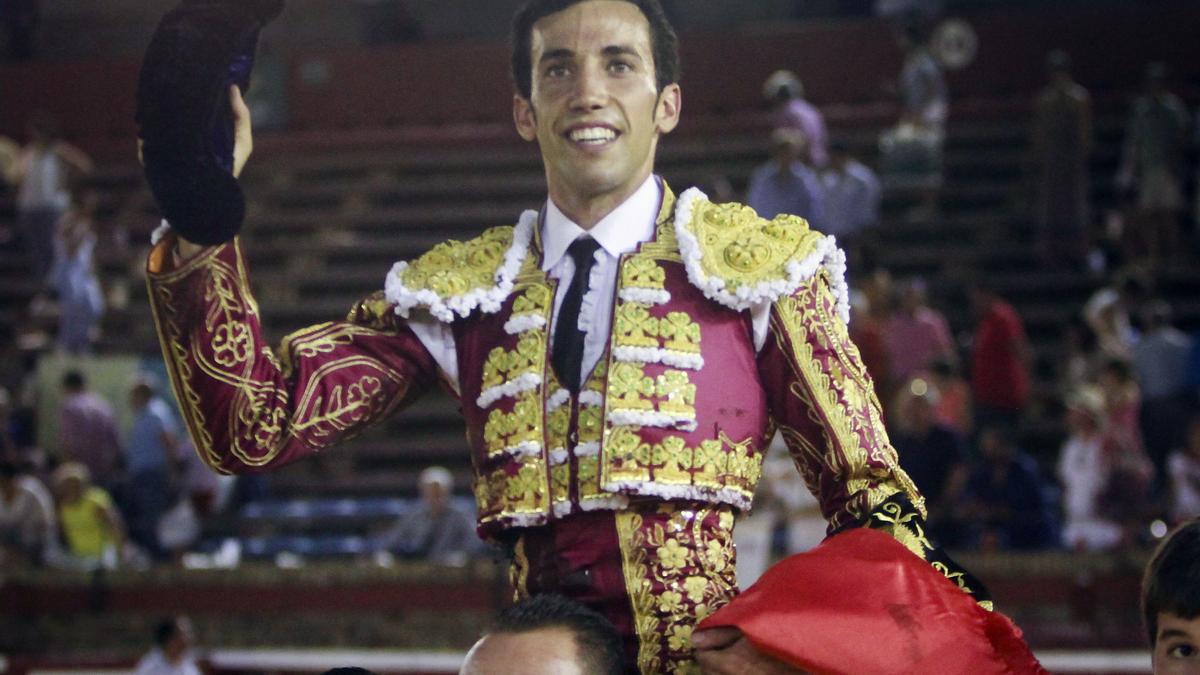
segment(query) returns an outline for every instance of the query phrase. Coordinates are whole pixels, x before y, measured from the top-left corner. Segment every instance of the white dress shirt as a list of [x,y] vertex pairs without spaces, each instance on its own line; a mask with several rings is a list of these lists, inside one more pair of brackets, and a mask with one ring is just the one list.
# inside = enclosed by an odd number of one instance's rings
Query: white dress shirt
[[[544,254],[541,267],[549,277],[559,281],[549,331],[553,337],[559,310],[575,270],[574,260],[565,252],[578,237],[590,234],[600,245],[595,254],[596,263],[590,272],[588,290],[582,298],[579,325],[585,334],[584,351],[581,363],[581,381],[585,381],[606,349],[611,329],[613,304],[616,289],[620,255],[636,250],[638,245],[653,238],[662,195],[659,181],[652,175],[624,202],[588,230],[573,222],[548,198],[541,233]],[[457,392],[459,376],[454,337],[449,324],[437,320],[428,314],[414,312],[407,322],[443,372],[446,379]],[[751,309],[756,349],[760,349],[765,341],[769,320],[770,302],[763,302]]]

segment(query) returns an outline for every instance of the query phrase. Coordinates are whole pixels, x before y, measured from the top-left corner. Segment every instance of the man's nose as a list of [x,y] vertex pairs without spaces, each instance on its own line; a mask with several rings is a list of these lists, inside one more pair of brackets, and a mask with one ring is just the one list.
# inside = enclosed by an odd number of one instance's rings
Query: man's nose
[[576,79],[573,102],[573,107],[581,109],[596,109],[603,106],[608,97],[607,84],[603,71],[598,68],[587,67],[582,69]]

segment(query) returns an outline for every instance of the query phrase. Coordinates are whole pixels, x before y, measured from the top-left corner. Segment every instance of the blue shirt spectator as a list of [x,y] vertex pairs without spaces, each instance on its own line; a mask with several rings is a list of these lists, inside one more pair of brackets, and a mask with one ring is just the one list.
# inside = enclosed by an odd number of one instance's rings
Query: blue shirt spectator
[[982,461],[973,471],[969,482],[966,514],[980,525],[980,546],[985,549],[1033,550],[1054,547],[1058,542],[1057,527],[1051,510],[1053,501],[1049,496],[1049,486],[1042,478],[1034,460],[1014,445],[1008,430],[997,425],[981,429],[979,441]]
[[820,175],[824,200],[824,220],[821,228],[824,233],[836,236],[839,240],[852,239],[867,229],[877,224],[880,220],[881,188],[879,180],[871,169],[850,156],[844,144],[834,142],[830,149],[830,167]]
[[169,408],[161,399],[155,398],[148,401],[141,409],[136,411],[127,446],[127,465],[131,476],[146,471],[167,471],[168,458],[173,459],[177,428]]
[[824,226],[824,212],[823,193],[820,181],[814,171],[800,161],[806,142],[803,134],[796,129],[776,129],[772,136],[772,159],[753,171],[748,186],[747,203],[762,217],[770,219],[782,214],[788,214],[802,217],[808,220],[813,227],[819,229]]

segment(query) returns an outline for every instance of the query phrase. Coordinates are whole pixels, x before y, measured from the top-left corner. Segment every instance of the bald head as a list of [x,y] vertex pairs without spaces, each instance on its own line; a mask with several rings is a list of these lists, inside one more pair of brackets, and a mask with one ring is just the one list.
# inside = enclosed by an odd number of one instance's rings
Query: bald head
[[459,675],[591,675],[596,672],[584,662],[573,633],[565,627],[548,627],[521,633],[491,633],[480,640],[471,648]]
[[605,617],[575,601],[555,594],[544,594],[527,599],[502,611],[486,635],[472,647],[460,671],[460,675],[621,675],[623,651],[621,638],[615,627]]

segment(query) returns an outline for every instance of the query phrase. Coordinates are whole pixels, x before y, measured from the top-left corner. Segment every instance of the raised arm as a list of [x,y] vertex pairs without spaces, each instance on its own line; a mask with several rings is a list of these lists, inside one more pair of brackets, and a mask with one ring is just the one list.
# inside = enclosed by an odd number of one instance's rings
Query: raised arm
[[[356,304],[344,321],[321,324],[295,332],[274,349],[263,338],[258,306],[252,295],[246,266],[239,240],[206,249],[168,233],[151,251],[147,272],[149,294],[161,346],[181,412],[198,453],[209,466],[224,473],[254,472],[286,463],[331,446],[386,416],[437,380],[437,366],[421,342],[378,294]],[[230,96],[235,124],[233,175],[239,175],[252,150],[251,118],[236,86],[231,87]]]

